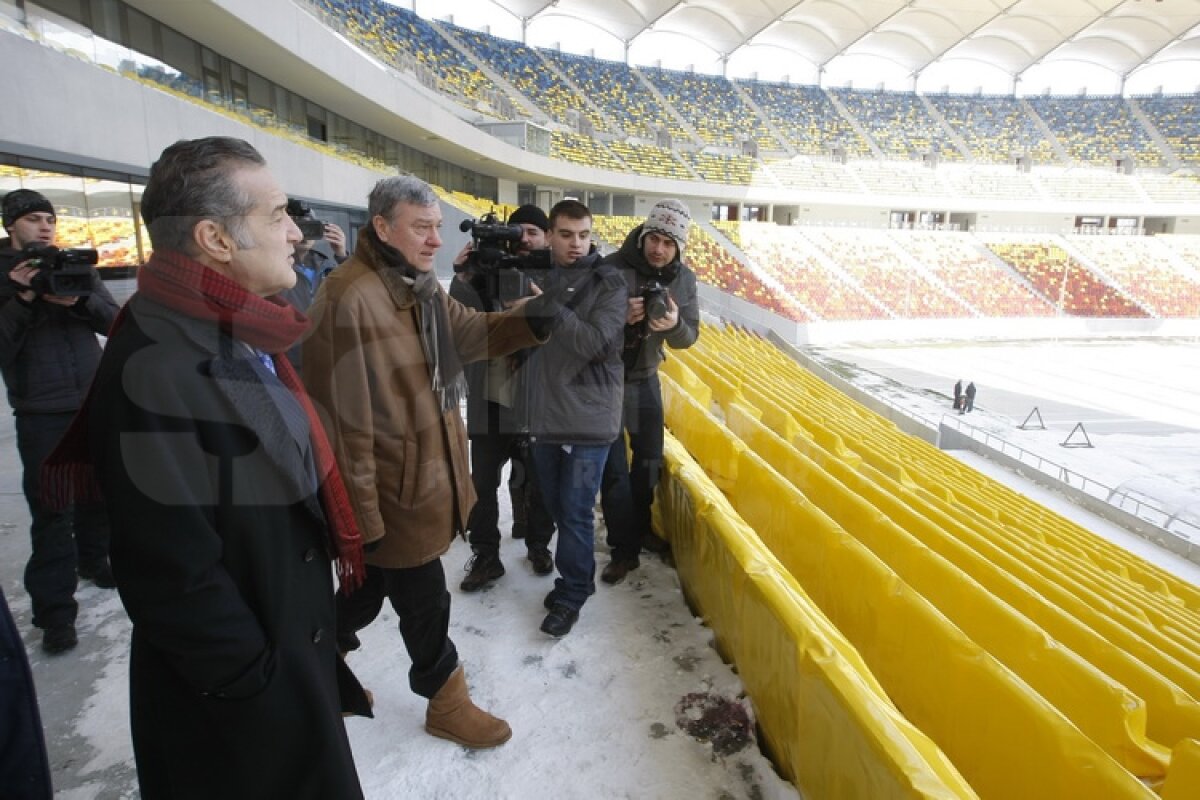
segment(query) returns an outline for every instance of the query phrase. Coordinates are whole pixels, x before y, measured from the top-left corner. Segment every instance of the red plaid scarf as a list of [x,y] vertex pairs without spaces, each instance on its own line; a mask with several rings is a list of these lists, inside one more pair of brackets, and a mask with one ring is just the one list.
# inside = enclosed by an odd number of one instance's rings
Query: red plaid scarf
[[[278,378],[294,395],[309,420],[312,450],[318,475],[322,477],[318,494],[329,525],[331,549],[336,556],[336,569],[342,591],[348,594],[363,583],[365,573],[361,535],[328,438],[312,403],[292,365],[284,355],[308,328],[308,318],[276,296],[263,299],[247,291],[234,281],[179,253],[156,252],[138,274],[138,291],[150,299],[185,316],[217,324],[223,333],[271,355]],[[87,422],[91,400],[91,390],[59,445],[43,464],[42,475],[48,503],[60,509],[75,501],[103,498],[88,452]],[[115,319],[109,336],[118,332],[129,313],[127,304]]]

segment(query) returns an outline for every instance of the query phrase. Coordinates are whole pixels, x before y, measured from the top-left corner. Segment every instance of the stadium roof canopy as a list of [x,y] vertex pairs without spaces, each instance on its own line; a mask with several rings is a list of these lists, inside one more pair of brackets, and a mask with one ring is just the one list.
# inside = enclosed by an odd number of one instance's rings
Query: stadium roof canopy
[[[810,73],[790,76],[800,82],[839,82],[842,63],[864,59],[875,62],[875,74],[899,88],[914,88],[927,73],[940,71],[952,78],[970,63],[1005,78],[1012,90],[1045,66],[1070,66],[1076,71],[1075,84],[1090,83],[1088,70],[1097,69],[1109,74],[1112,91],[1124,91],[1127,78],[1152,68],[1179,79],[1179,61],[1191,62],[1182,91],[1196,91],[1200,82],[1200,0],[490,0],[520,23],[520,38],[545,47],[539,28],[556,20],[591,27],[592,43],[605,38],[624,47],[625,60],[652,64],[647,55],[694,43],[707,50],[708,69],[696,58],[696,71],[724,72],[732,77],[748,75],[746,57],[755,52],[774,61],[804,63]],[[456,3],[440,0],[433,15],[444,16]],[[589,52],[563,39],[562,50]],[[453,14],[455,23],[476,27],[460,13]],[[1025,87],[1027,91],[1040,91],[1040,85]]]

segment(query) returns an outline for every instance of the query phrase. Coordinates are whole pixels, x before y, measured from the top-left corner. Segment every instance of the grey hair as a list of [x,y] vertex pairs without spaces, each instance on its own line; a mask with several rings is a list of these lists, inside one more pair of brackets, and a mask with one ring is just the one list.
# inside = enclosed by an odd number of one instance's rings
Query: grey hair
[[424,207],[432,206],[438,203],[438,196],[429,184],[413,175],[404,175],[385,178],[378,181],[370,193],[368,200],[368,214],[371,219],[378,215],[388,219],[398,204],[404,203]]
[[265,158],[246,141],[225,137],[210,137],[203,139],[179,141],[165,149],[151,169],[147,185],[143,193],[141,211],[154,248],[194,254],[192,232],[196,224],[206,219],[219,222],[240,248],[250,248],[255,244],[246,227],[246,217],[253,210],[254,200],[234,179],[235,173],[241,168],[266,166]]

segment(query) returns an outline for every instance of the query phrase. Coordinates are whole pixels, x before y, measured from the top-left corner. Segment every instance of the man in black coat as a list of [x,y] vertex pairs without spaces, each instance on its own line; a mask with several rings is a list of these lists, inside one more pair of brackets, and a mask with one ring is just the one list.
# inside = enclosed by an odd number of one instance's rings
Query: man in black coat
[[[471,478],[477,497],[466,524],[473,553],[460,588],[468,593],[485,589],[506,573],[500,557],[499,505],[497,495],[505,462],[510,464],[509,490],[513,517],[512,538],[525,540],[528,559],[535,574],[547,575],[555,569],[549,547],[555,525],[544,505],[529,454],[528,419],[529,393],[528,370],[524,369],[530,349],[497,358],[464,365],[468,385],[466,422],[470,442]],[[449,290],[450,297],[477,311],[501,311],[500,269],[496,263],[478,264],[480,258],[492,258],[493,254],[473,254],[465,250],[461,264],[456,261],[456,274]],[[512,256],[521,257],[547,248],[548,216],[535,205],[522,205],[509,216],[507,225],[521,227],[522,239],[514,244]]]
[[[165,798],[310,798],[362,798],[342,718],[343,711],[371,715],[366,696],[337,654],[330,556],[336,556],[343,583],[362,573],[361,541],[323,430],[284,353],[307,328],[307,319],[273,295],[293,284],[292,251],[301,233],[285,212],[286,198],[255,148],[238,139],[214,138],[176,142],[152,166],[141,207],[155,253],[139,274],[138,290],[113,328],[88,405],[80,414],[86,460],[110,507],[114,528],[110,557],[121,598],[133,624],[130,666],[132,734],[142,800]],[[71,433],[48,463],[48,477],[75,442]]]
[[72,510],[51,510],[43,501],[38,468],[66,430],[82,402],[102,353],[96,334],[106,334],[119,308],[93,268],[83,284],[59,288],[47,281],[51,271],[44,258],[31,258],[25,247],[43,248],[54,243],[57,219],[55,209],[43,195],[25,188],[7,193],[3,200],[3,224],[10,237],[0,241],[0,366],[14,413],[18,447],[23,467],[23,488],[31,515],[31,554],[23,577],[32,602],[34,626],[43,629],[42,650],[55,655],[76,646],[77,574],[107,588],[114,586],[108,562],[108,521],[102,504],[81,503]]
[[632,569],[638,568],[641,548],[666,548],[651,530],[651,508],[662,465],[664,441],[664,413],[658,369],[665,357],[664,346],[682,350],[692,346],[699,336],[699,312],[695,274],[681,262],[691,220],[687,207],[679,200],[665,199],[655,204],[644,223],[631,230],[619,251],[607,257],[605,262],[621,270],[629,294],[623,348],[624,378],[622,428],[627,433],[632,466],[627,455],[625,436],[618,436],[612,445],[604,469],[600,497],[613,557],[600,576],[609,585],[620,583]]

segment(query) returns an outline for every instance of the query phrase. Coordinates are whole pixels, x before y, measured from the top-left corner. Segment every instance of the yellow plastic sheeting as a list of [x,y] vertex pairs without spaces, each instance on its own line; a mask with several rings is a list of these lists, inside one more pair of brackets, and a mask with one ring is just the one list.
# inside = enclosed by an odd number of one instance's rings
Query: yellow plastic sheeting
[[864,545],[973,640],[1015,672],[1075,724],[1122,766],[1142,778],[1161,779],[1167,768],[1169,749],[1146,738],[1146,708],[1142,700],[1078,655],[1049,638],[1038,625],[990,593],[975,577],[923,545],[867,499],[868,487],[861,481],[856,485],[843,484],[749,414],[736,403],[725,409],[728,427],[821,510]]
[[[1113,611],[1108,615],[1116,621],[1125,620],[1132,633],[1145,637],[1152,646],[1159,647],[1193,671],[1200,673],[1200,629],[1191,613],[1179,605],[1163,602],[1143,587],[1130,581],[1114,581],[1111,574],[1086,559],[1073,559],[1061,549],[1036,542],[1027,542],[1027,548],[1039,570],[1051,580],[1056,575],[1070,575],[1072,584],[1079,588],[1078,595],[1085,600],[1089,597],[1101,598]],[[1171,630],[1172,625],[1184,626],[1182,631]]]
[[[1060,549],[1085,556],[1090,563],[1104,568],[1116,582],[1131,582],[1150,592],[1163,607],[1188,607],[1193,620],[1200,621],[1195,603],[1187,599],[1196,597],[1196,589],[1134,555],[1122,550],[1070,521],[1033,502],[998,482],[989,481],[966,500],[974,509],[993,507],[1001,511],[1000,520],[1027,535],[1036,532],[1039,538]],[[923,464],[924,479],[932,483],[942,480],[932,459]]]
[[661,381],[664,409],[672,433],[681,441],[696,460],[702,464],[706,472],[716,485],[724,490],[734,485],[740,450],[745,446],[729,436],[727,431],[702,407],[667,377],[662,376]]
[[[948,514],[961,524],[951,529],[971,548],[980,553],[999,570],[1010,574],[1049,599],[1056,608],[1064,610],[1107,640],[1132,653],[1195,698],[1200,698],[1200,675],[1194,667],[1196,656],[1147,622],[1144,615],[1129,613],[1080,583],[1073,571],[1065,568],[1061,561],[1055,566],[1041,556],[1051,545],[1025,539],[1017,532],[958,513],[958,509],[946,508]],[[1025,612],[1050,632],[1050,622],[1036,608]],[[1161,739],[1151,723],[1153,737],[1170,746],[1175,740]]]
[[725,370],[721,367],[705,360],[688,361],[688,366],[705,385],[710,389],[713,399],[719,402],[727,402],[740,398],[739,384],[726,378],[723,374]]
[[679,359],[675,358],[668,358],[660,366],[660,375],[669,376],[684,391],[696,400],[699,405],[704,408],[710,408],[712,400],[711,390],[700,380],[698,376]]
[[866,668],[856,651],[816,608],[674,439],[667,437],[665,468],[655,507],[658,522],[671,539],[677,566],[686,592],[715,632],[721,651],[733,661],[754,702],[758,723],[781,771],[798,786],[805,797],[872,800],[973,798],[977,796],[937,747],[898,712]]
[[788,571],[855,646],[906,717],[939,745],[982,798],[1154,798],[1153,793],[1109,756],[1039,694],[970,639],[859,542],[849,535],[753,452],[744,451],[739,466],[733,507],[755,530]]
[[[982,517],[1014,526],[1014,532],[995,529],[993,540],[1011,551],[1030,539],[1045,538],[1045,531],[1052,527],[1071,526],[1065,520],[1011,492],[1004,494],[998,484],[968,470],[969,481],[960,465],[948,466],[950,459],[924,442],[895,434],[889,422],[881,420],[877,428],[899,438],[900,446],[909,451],[916,472],[933,473],[933,461],[943,471],[942,480],[954,486],[958,503],[970,511],[957,510],[960,515]],[[1147,611],[1112,602],[1115,589],[1104,591],[1092,580],[1090,589],[1078,580],[1079,562],[1065,559],[1052,566],[1042,558],[1030,560],[1031,565],[1075,595],[1090,609],[1093,616],[1105,616],[1131,629],[1150,646],[1161,650],[1174,664],[1196,673],[1199,656],[1195,655],[1188,636],[1172,636],[1147,624],[1149,620]],[[819,423],[802,418],[801,423],[811,428],[816,442],[838,456],[850,445]],[[875,447],[855,446],[876,467],[886,464]],[[1179,611],[1178,599],[1168,595],[1157,605],[1163,615]],[[1019,528],[1021,511],[1040,524],[1031,530]],[[1175,620],[1182,628],[1200,627],[1200,619],[1194,626],[1191,617]],[[1173,678],[1192,691],[1188,678],[1174,673]],[[1107,576],[1109,583],[1124,583],[1122,574]],[[748,396],[752,393],[747,385],[742,392]],[[916,480],[930,481],[928,474]]]
[[1161,793],[1161,800],[1195,800],[1200,797],[1200,740],[1183,740],[1175,748],[1172,755],[1172,767]]
[[1153,740],[1169,746],[1200,731],[1200,706],[1191,696],[1143,660],[1147,653],[1128,642],[1112,642],[1079,619],[1072,598],[1051,585],[1041,585],[1040,576],[1006,554],[992,548],[988,542],[952,516],[940,504],[930,502],[868,466],[858,474],[828,456],[817,462],[839,481],[859,487],[883,512],[924,544],[975,577],[991,593],[1031,619],[1050,635],[1139,696],[1147,705],[1147,731]]
[[[1051,541],[1085,548],[1101,565],[1120,564],[1126,569],[1116,573],[1158,594],[1167,602],[1184,605],[1193,612],[1200,611],[1200,589],[1189,584],[1080,527],[1063,519],[998,483],[979,475],[925,442],[913,439],[895,430],[891,423],[869,412],[801,367],[767,342],[727,329],[723,330],[706,326],[702,339],[711,351],[718,352],[727,348],[744,354],[753,353],[756,374],[772,374],[773,385],[785,384],[805,393],[806,407],[827,409],[817,421],[824,423],[838,419],[836,411],[845,408],[856,424],[862,419],[875,420],[875,427],[884,435],[904,443],[921,475],[916,476],[928,490],[936,492],[950,476],[972,474],[983,490],[992,495],[989,500],[995,507],[978,509],[982,514],[995,513],[1000,509],[1017,514],[1014,519],[1002,518],[1005,523],[1014,522],[1024,529],[1025,535],[1034,535],[1043,528],[1055,529]],[[875,461],[874,466],[883,470],[883,465]]]

